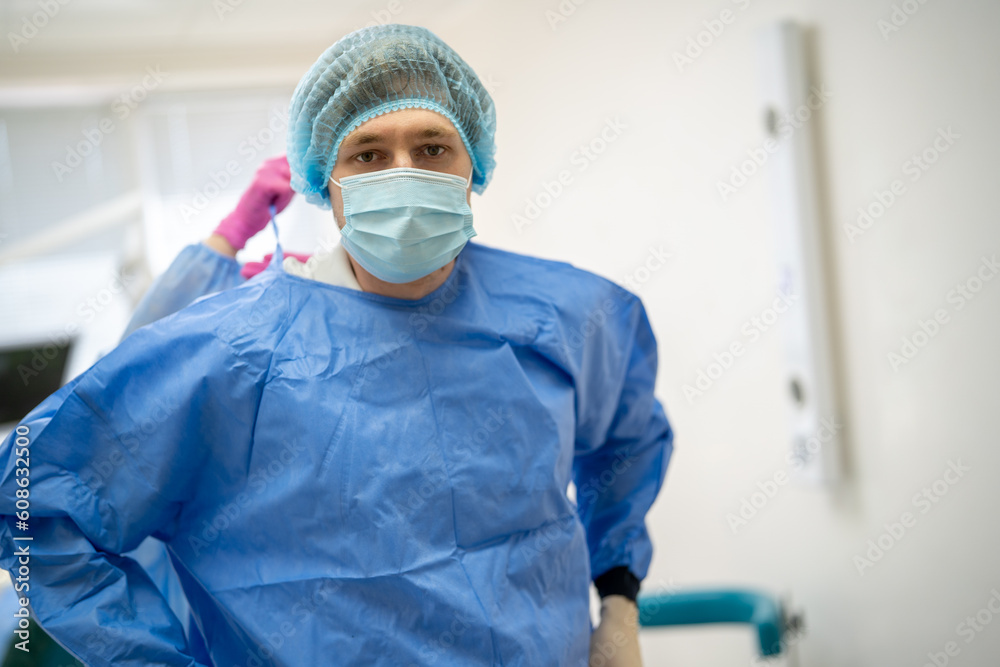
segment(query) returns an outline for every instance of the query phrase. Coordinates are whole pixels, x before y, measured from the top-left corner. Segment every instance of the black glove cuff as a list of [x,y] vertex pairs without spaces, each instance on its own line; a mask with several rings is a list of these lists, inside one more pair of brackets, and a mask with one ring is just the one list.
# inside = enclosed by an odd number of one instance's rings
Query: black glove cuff
[[623,595],[635,603],[640,587],[640,580],[625,566],[617,566],[595,578],[594,582],[599,594],[602,599],[609,595]]

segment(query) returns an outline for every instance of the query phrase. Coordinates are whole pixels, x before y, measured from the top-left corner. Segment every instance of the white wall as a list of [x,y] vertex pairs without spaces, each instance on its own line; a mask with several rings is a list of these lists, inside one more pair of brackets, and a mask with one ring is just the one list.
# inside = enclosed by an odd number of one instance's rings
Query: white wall
[[[748,584],[790,594],[806,611],[809,634],[798,646],[801,664],[813,666],[922,665],[953,640],[959,652],[950,664],[994,666],[1000,654],[1000,621],[975,632],[959,625],[985,607],[1000,584],[1000,540],[990,508],[997,505],[1000,299],[1000,279],[989,281],[964,308],[950,291],[1000,251],[1000,227],[990,193],[996,192],[1000,47],[992,35],[1000,17],[1000,4],[985,2],[926,3],[886,40],[876,21],[891,18],[891,2],[586,3],[553,31],[532,3],[520,3],[520,11],[482,13],[494,40],[470,28],[446,36],[482,72],[498,79],[500,152],[497,178],[477,209],[484,239],[529,253],[562,257],[616,279],[631,272],[661,243],[675,256],[640,289],[661,345],[659,392],[677,429],[676,455],[650,521],[658,550],[646,586]],[[837,489],[785,486],[735,535],[726,518],[778,471],[787,471],[779,336],[766,332],[704,396],[689,403],[681,389],[734,340],[748,343],[741,325],[768,305],[775,294],[766,166],[724,204],[715,185],[766,138],[760,116],[755,34],[760,25],[790,17],[811,29],[813,80],[830,90],[830,99],[807,125],[818,145],[843,401],[848,475]],[[647,664],[737,665],[750,660],[750,633],[728,630],[649,632],[643,639]],[[518,233],[510,218],[562,168],[573,168],[574,182],[536,222]],[[737,17],[694,63],[679,72],[672,56],[727,6]],[[572,152],[615,116],[629,126],[583,174],[570,165]],[[941,308],[949,320],[913,360],[893,368],[887,356]],[[850,241],[845,227],[897,178],[907,189],[876,223]],[[932,145],[939,128],[950,128],[960,137],[915,183],[903,169],[910,156]],[[907,510],[916,521],[872,568],[853,561]],[[914,504],[913,496],[942,477],[951,460],[970,468],[939,502]]]
[[[988,282],[962,309],[948,293],[1000,250],[1000,231],[993,201],[999,175],[997,126],[1000,5],[984,0],[905,2],[918,10],[886,39],[876,23],[894,12],[890,1],[586,2],[552,29],[544,12],[558,10],[558,1],[411,4],[403,0],[398,20],[425,24],[454,46],[492,87],[498,110],[499,169],[484,197],[473,201],[480,241],[526,253],[561,258],[616,279],[630,274],[660,246],[673,256],[639,288],[660,341],[659,393],[677,430],[676,451],[665,487],[649,519],[657,549],[646,587],[746,584],[790,595],[805,611],[810,631],[797,647],[799,664],[819,667],[922,665],[953,640],[960,652],[948,664],[994,666],[1000,653],[1000,621],[971,634],[958,627],[1000,590],[1000,540],[991,508],[1000,505],[997,464],[1000,279]],[[681,388],[733,341],[747,342],[741,325],[768,305],[775,294],[767,165],[725,203],[715,185],[763,141],[755,36],[759,27],[785,17],[811,28],[811,74],[832,96],[805,127],[817,141],[844,418],[846,480],[834,489],[786,485],[735,535],[726,518],[766,480],[787,469],[781,350],[777,331],[766,331],[702,397],[688,402]],[[384,3],[364,3],[338,24],[332,5],[301,2],[304,37],[296,41],[275,30],[233,39],[233,27],[272,11],[286,19],[295,3],[247,5],[225,23],[228,68],[270,66],[303,72],[323,47]],[[646,665],[748,665],[754,645],[745,628],[647,631],[642,637]],[[85,54],[71,66],[80,77],[157,58],[190,81],[221,63],[183,50],[143,53],[137,44],[120,59]],[[904,180],[907,190],[864,234],[850,241],[844,228],[895,179]],[[672,56],[727,7],[736,18],[691,65],[679,71]],[[859,574],[854,558],[907,510],[916,521],[879,561]],[[941,308],[950,320],[911,361],[894,369],[887,357]],[[903,169],[910,156],[932,145],[938,129],[950,127],[960,138],[914,183]],[[512,219],[565,168],[573,181],[532,224],[518,229]],[[951,460],[970,468],[926,514],[912,497],[942,477]],[[583,172],[573,154],[616,118],[624,129]],[[7,72],[10,80],[56,76],[64,56],[50,51]],[[212,20],[204,19],[199,44],[208,48]]]

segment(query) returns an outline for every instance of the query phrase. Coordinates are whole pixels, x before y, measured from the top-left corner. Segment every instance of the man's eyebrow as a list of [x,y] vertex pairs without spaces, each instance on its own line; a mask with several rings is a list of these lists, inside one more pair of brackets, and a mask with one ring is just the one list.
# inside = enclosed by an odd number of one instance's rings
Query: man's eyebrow
[[425,129],[418,133],[417,136],[421,138],[450,137],[457,136],[457,132],[450,128],[443,126],[433,126]]
[[377,143],[381,142],[383,139],[381,135],[373,133],[363,133],[347,140],[343,142],[351,146],[361,145]]

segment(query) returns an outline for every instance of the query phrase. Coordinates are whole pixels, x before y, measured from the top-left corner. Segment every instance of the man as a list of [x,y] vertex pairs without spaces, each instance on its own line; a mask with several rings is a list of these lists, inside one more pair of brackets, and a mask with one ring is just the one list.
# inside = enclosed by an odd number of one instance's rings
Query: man
[[[21,557],[30,560],[30,589],[23,593],[43,628],[90,665],[453,664],[559,665],[639,665],[634,598],[653,552],[643,519],[661,486],[672,447],[672,433],[654,393],[656,343],[639,299],[610,282],[570,266],[475,245],[469,191],[482,192],[493,172],[493,103],[470,67],[429,31],[408,26],[381,26],[352,33],[329,49],[299,83],[291,104],[288,150],[292,185],[312,203],[331,207],[343,240],[337,251],[303,262],[277,254],[268,268],[248,282],[214,294],[129,335],[118,348],[36,408],[0,450],[7,464],[0,488],[2,565],[17,574]],[[136,562],[121,555],[152,534],[166,543],[205,646],[191,644],[166,602]],[[233,218],[209,242],[202,260],[226,265],[248,232]],[[593,577],[603,597],[602,622],[591,634],[587,595]],[[575,505],[566,494],[571,479],[577,486]]]

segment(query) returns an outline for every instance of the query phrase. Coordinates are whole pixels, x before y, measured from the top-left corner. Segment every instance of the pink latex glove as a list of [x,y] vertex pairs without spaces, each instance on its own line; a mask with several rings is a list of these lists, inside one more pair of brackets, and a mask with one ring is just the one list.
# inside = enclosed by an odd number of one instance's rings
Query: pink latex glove
[[[273,253],[269,253],[259,262],[247,262],[242,268],[240,273],[245,279],[249,279],[264,270],[270,263]],[[285,257],[294,257],[303,263],[306,263],[311,255],[292,252],[284,252]]]
[[266,160],[257,171],[250,186],[242,196],[233,212],[218,225],[214,233],[223,236],[237,251],[245,247],[246,241],[266,227],[270,219],[269,206],[274,204],[278,212],[282,211],[295,195],[290,185],[290,170],[286,156]]

